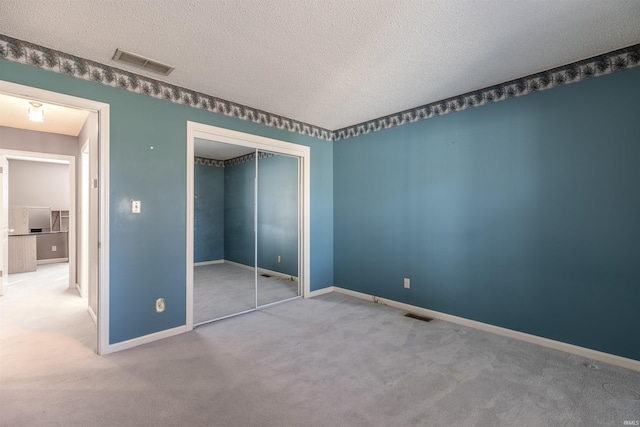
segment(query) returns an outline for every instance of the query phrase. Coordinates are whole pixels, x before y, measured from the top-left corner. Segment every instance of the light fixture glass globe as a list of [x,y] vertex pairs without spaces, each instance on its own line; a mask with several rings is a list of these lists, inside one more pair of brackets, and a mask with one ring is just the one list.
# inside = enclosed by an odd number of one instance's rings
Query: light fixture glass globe
[[29,114],[29,119],[30,121],[39,122],[43,122],[43,104],[36,102],[29,102],[30,106],[28,110]]

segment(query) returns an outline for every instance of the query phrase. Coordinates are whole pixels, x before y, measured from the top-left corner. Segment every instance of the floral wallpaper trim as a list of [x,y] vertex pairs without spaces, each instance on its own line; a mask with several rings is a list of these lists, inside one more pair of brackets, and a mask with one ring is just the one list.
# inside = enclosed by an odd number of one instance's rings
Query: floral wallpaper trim
[[339,141],[399,126],[542,91],[640,66],[640,43],[591,58],[493,86],[417,107],[333,131],[190,90],[147,77],[74,56],[0,34],[0,58],[28,65],[152,97],[283,130],[329,141]]
[[0,58],[93,82],[164,100],[263,125],[291,132],[331,141],[332,131],[243,105],[194,91],[113,67],[88,60],[0,34]]
[[574,63],[511,81],[425,105],[333,131],[333,141],[338,141],[382,130],[448,114],[538,92],[640,66],[640,43],[632,46]]
[[[195,156],[194,159],[194,163],[206,166],[220,167],[224,168],[241,164],[254,161],[255,157],[255,153],[251,153],[231,159],[225,160],[218,160]],[[259,152],[258,157],[259,160],[275,156],[274,153],[263,152]]]
[[205,166],[221,167],[225,167],[224,161],[200,157],[194,157],[194,163],[197,164]]

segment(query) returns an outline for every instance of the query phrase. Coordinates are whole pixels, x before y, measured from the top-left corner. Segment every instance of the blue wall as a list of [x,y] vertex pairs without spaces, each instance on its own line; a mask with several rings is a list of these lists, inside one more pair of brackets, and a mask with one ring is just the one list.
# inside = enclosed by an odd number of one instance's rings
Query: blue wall
[[[103,102],[110,104],[110,269],[110,342],[115,343],[179,326],[185,325],[186,248],[186,124],[188,120],[236,130],[308,146],[311,150],[311,250],[310,285],[312,290],[333,285],[333,189],[332,143],[168,102],[16,63],[0,60],[0,79],[21,84]],[[130,214],[131,199],[142,200],[142,214]],[[155,313],[155,299],[164,296],[167,309],[162,313]]]
[[[339,142],[334,147],[335,285],[342,287],[626,357],[640,360],[640,340],[635,338],[640,320],[640,189],[640,136],[637,129],[640,110],[640,68],[572,85]],[[403,277],[411,277],[411,290],[403,289]]]
[[[258,164],[258,263],[259,267],[297,277],[298,273],[298,159],[287,156],[278,155],[259,159]],[[282,258],[278,263],[278,256]]]
[[[186,120],[190,120],[311,146],[311,290],[331,285],[336,285],[639,360],[640,342],[634,338],[640,319],[640,271],[637,260],[640,249],[640,197],[636,187],[640,179],[637,119],[639,110],[640,70],[635,69],[544,92],[356,138],[335,144],[187,107],[7,61],[0,61],[0,79],[111,104],[110,191],[110,342],[114,343],[185,324]],[[155,313],[154,300],[162,295],[168,303],[165,313]],[[130,215],[130,199],[142,199],[142,214]],[[412,278],[412,289],[402,289],[402,277]]]
[[194,164],[194,262],[200,262],[224,259],[224,168],[204,165]]
[[255,235],[254,231],[255,213],[255,158],[254,160],[236,165],[225,167],[225,196],[224,200],[225,216],[225,225],[224,229],[225,235],[224,243],[226,260],[250,266],[255,266]]
[[[298,277],[298,159],[286,156],[272,156],[258,160],[258,267],[264,268]],[[251,266],[255,265],[254,205],[255,189],[255,158],[245,163],[225,167],[224,208],[224,239],[225,259]]]

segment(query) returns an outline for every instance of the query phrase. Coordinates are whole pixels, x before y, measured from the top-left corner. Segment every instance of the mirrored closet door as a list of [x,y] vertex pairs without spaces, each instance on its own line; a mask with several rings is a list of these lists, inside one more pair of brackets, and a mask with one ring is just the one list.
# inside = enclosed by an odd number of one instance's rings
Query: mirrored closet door
[[254,310],[260,307],[301,296],[299,284],[300,242],[300,219],[299,158],[270,152],[264,152],[248,147],[196,139],[194,150],[194,250],[193,324],[197,325]]
[[257,230],[257,296],[258,306],[263,306],[296,297],[300,295],[298,275],[299,267],[299,211],[299,159],[295,157],[260,151],[258,155]]

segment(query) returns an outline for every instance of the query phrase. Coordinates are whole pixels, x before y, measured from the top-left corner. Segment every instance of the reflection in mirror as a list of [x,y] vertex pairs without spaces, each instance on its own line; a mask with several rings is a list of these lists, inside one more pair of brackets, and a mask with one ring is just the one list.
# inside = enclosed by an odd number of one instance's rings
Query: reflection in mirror
[[255,149],[210,141],[196,140],[195,149],[194,182],[194,277],[193,304],[195,325],[255,309],[255,238],[254,227],[255,205]]
[[258,157],[257,259],[258,263],[257,286],[257,297],[258,307],[300,296],[299,281],[299,187],[299,158],[260,151]]

